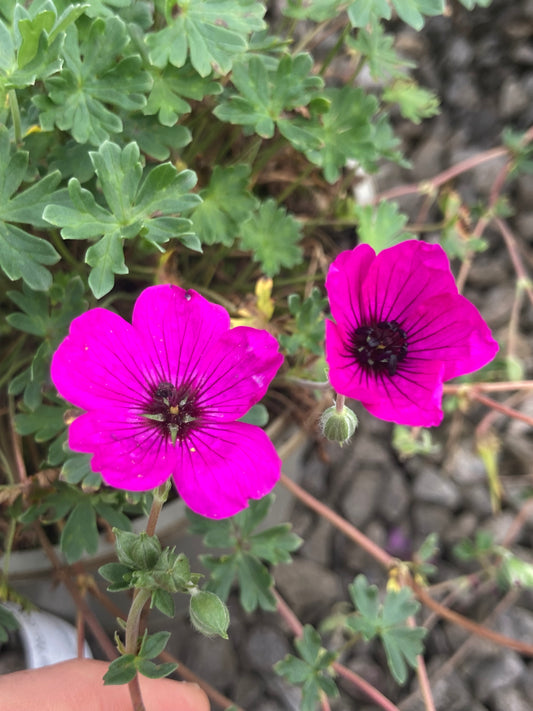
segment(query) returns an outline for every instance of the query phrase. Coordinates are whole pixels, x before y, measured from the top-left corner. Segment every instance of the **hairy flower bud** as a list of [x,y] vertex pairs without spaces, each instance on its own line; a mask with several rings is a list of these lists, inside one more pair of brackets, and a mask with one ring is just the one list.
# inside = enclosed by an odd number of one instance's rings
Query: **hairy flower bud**
[[335,405],[323,411],[320,421],[320,424],[323,436],[328,440],[338,442],[341,446],[349,441],[358,426],[358,419],[354,412],[345,406],[338,412]]
[[227,640],[227,629],[230,621],[228,609],[224,602],[214,593],[207,591],[203,591],[195,590],[191,595],[189,612],[191,622],[195,628],[204,635],[209,637],[218,635]]
[[161,546],[157,536],[149,536],[145,533],[136,534],[118,529],[114,528],[113,531],[116,537],[117,554],[120,562],[137,570],[149,570],[155,566],[161,554]]

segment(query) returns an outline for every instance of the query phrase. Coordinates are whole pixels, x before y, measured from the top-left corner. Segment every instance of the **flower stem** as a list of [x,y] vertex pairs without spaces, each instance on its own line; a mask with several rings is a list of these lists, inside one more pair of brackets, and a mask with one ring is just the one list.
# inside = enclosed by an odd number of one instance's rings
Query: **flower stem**
[[147,523],[146,530],[147,535],[152,536],[154,535],[157,522],[162,508],[168,497],[171,485],[171,481],[170,479],[153,491],[153,499],[148,521]]
[[531,426],[533,426],[533,418],[517,410],[515,410],[505,405],[474,391],[469,394],[471,398],[503,414],[526,423]]
[[15,142],[19,147],[22,143],[22,132],[20,111],[16,92],[14,89],[10,89],[8,93],[8,98],[13,125]]
[[[151,591],[143,588],[135,588],[126,623],[124,653],[136,655],[138,651],[138,644],[141,616],[144,607],[152,595]],[[153,536],[162,507],[166,500],[170,489],[170,480],[154,490],[152,504],[146,528],[147,535]],[[128,684],[129,691],[134,711],[146,711],[141,693],[138,674]]]
[[345,396],[338,394],[337,393],[335,405],[336,407],[336,413],[340,415],[343,411],[345,404]]
[[533,380],[529,380],[525,381],[515,381],[466,383],[457,385],[453,385],[443,384],[443,394],[454,394],[467,393],[473,390],[477,390],[487,392],[499,392],[513,390],[522,390],[533,389]]

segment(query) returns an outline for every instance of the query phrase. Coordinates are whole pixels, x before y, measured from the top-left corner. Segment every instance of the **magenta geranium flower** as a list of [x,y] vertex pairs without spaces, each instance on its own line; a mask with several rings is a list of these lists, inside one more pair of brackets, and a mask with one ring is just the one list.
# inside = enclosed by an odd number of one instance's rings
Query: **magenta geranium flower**
[[439,424],[444,416],[441,407],[443,382],[478,369],[490,361],[499,349],[488,327],[475,307],[458,292],[446,254],[441,247],[410,239],[377,254],[369,245],[361,244],[351,251],[342,252],[331,265],[326,282],[334,322],[326,322],[326,356],[331,384],[338,393],[359,400],[367,410],[381,419],[412,426],[430,426]]
[[69,427],[69,445],[73,450],[92,453],[91,467],[111,486],[128,490],[149,490],[173,477],[179,493],[189,507],[201,515],[217,518],[233,515],[247,506],[249,499],[262,497],[272,489],[280,474],[280,460],[267,435],[259,427],[237,421],[264,396],[283,359],[275,339],[265,331],[247,327],[230,328],[229,316],[225,309],[209,302],[196,292],[168,285],[146,288],[136,301],[131,324],[109,310],[96,307],[73,320],[69,334],[54,354],[51,370],[52,380],[63,397],[86,412],[75,419]]

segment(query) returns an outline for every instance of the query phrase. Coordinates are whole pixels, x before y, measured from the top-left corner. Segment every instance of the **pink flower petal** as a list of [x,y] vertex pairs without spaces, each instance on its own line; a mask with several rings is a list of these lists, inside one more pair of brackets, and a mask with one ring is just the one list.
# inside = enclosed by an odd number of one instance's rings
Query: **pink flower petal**
[[376,392],[372,392],[373,401],[367,401],[362,398],[361,402],[371,414],[384,420],[410,426],[418,426],[427,427],[439,425],[443,418],[443,413],[441,405],[442,397],[442,368],[437,364],[433,364],[422,369],[404,369],[391,378],[382,378],[379,390],[383,392],[383,396],[379,397]]
[[157,429],[146,427],[141,417],[133,415],[125,409],[108,407],[105,411],[91,411],[76,418],[69,427],[69,446],[75,451],[92,452],[91,468],[96,472],[100,472],[105,482],[113,487],[133,491],[143,491],[152,489],[166,481],[175,469],[176,454],[158,434]]
[[100,472],[108,485],[129,490],[146,490],[156,487],[173,475],[179,492],[193,509],[204,515],[218,517],[232,515],[248,505],[248,501],[268,493],[279,477],[281,462],[267,436],[260,428],[233,422],[263,397],[282,360],[276,340],[266,332],[244,327],[231,330],[228,313],[194,292],[171,286],[149,287],[141,294],[135,306],[132,326],[115,314],[103,309],[94,309],[74,320],[69,333],[53,357],[52,377],[61,395],[88,412],[73,420],[68,435],[72,450],[92,453],[91,468]]
[[217,519],[233,515],[247,506],[250,499],[260,498],[270,492],[279,478],[281,463],[274,447],[263,430],[258,427],[238,422],[206,426],[196,432],[178,450],[180,458],[174,476],[177,489],[187,505],[198,514]]
[[361,245],[350,252],[341,254],[332,265],[326,284],[335,323],[326,322],[326,359],[330,367],[329,376],[331,384],[340,394],[357,399],[375,416],[402,424],[428,426],[438,424],[442,418],[441,402],[443,381],[479,369],[493,358],[498,348],[479,312],[469,301],[459,295],[446,255],[440,246],[411,240],[382,251],[376,257],[367,245]]
[[[331,265],[327,275],[326,284],[332,315],[338,325],[343,328],[349,328],[352,324],[362,321],[362,305],[363,285],[368,271],[376,258],[375,252],[369,245],[361,244],[356,249],[340,253]],[[357,275],[357,279],[352,279],[352,275]]]
[[83,409],[102,408],[121,404],[128,405],[137,400],[145,388],[145,380],[142,375],[143,363],[143,351],[140,340],[131,325],[114,313],[104,309],[96,308],[85,313],[74,319],[70,327],[69,335],[60,345],[53,357],[51,367],[51,378],[59,392],[66,400]]
[[278,342],[266,331],[248,327],[236,327],[224,333],[204,356],[199,364],[202,375],[198,381],[200,389],[198,403],[209,420],[229,421],[240,418],[266,394],[269,385],[284,360],[279,352]]
[[492,337],[490,330],[473,304],[460,295],[449,296],[445,295],[432,297],[423,303],[409,315],[409,359],[426,360],[439,360],[444,364],[443,377],[444,381],[479,369],[492,360],[498,351],[498,346]]
[[134,307],[132,322],[142,341],[146,359],[151,362],[151,372],[157,374],[161,380],[173,383],[184,381],[195,381],[199,374],[198,364],[203,355],[211,350],[215,341],[229,329],[230,322],[228,313],[223,307],[210,303],[197,292],[170,285],[161,285],[148,288],[141,293]]
[[428,244],[415,240],[408,240],[380,252],[368,271],[362,291],[362,310],[368,320],[405,322],[411,309],[422,300],[425,301],[433,296],[445,293],[451,296],[458,293],[446,254],[440,246]]

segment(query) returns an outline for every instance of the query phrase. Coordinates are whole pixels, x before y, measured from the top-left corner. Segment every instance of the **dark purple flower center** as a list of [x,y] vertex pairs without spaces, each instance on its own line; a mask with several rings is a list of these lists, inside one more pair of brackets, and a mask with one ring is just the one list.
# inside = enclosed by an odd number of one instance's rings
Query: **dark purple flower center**
[[357,327],[350,335],[349,352],[364,369],[379,373],[387,372],[391,376],[395,374],[399,363],[403,361],[407,354],[407,334],[396,321],[385,321],[372,325]]
[[162,382],[155,389],[143,410],[143,416],[159,430],[163,436],[170,436],[172,444],[185,439],[197,420],[201,417],[201,410],[197,403],[197,395],[195,391],[190,385],[186,384],[177,387],[167,382]]

